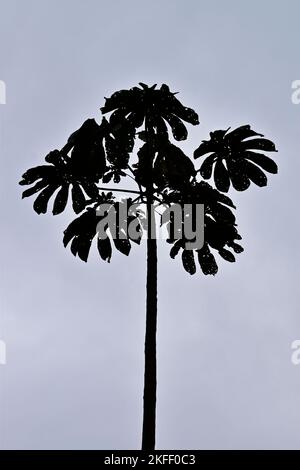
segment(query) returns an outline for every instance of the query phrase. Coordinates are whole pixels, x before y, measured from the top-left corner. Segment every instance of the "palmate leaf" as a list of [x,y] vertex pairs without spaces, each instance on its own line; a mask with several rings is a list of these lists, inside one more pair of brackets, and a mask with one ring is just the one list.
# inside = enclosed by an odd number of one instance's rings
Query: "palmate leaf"
[[[170,237],[167,241],[173,244],[170,253],[171,258],[175,258],[182,249],[182,261],[184,269],[191,274],[196,273],[195,256],[198,260],[199,266],[204,274],[216,275],[218,269],[216,261],[211,249],[216,250],[221,257],[227,261],[234,262],[235,258],[234,254],[229,250],[230,248],[236,253],[241,253],[244,249],[234,241],[242,239],[237,231],[235,223],[235,217],[231,209],[234,208],[232,201],[226,196],[215,189],[205,182],[201,182],[187,186],[183,191],[174,191],[169,193],[167,201],[183,205],[185,203],[204,204],[204,221],[205,225],[204,230],[204,246],[200,249],[186,250],[185,245],[187,240],[183,237],[177,240]],[[174,228],[171,227],[170,233],[174,233]],[[171,219],[170,224],[174,223],[174,219]],[[184,232],[184,227],[182,227],[182,235]]]
[[[102,141],[104,133],[100,126],[92,119],[88,119],[81,127],[70,136],[66,144],[61,151],[57,150],[52,151],[44,158],[50,165],[42,165],[28,170],[24,173],[20,182],[21,185],[29,185],[35,183],[34,186],[24,191],[22,197],[28,197],[40,192],[35,201],[33,206],[35,211],[39,214],[47,212],[49,200],[59,188],[53,204],[53,215],[57,215],[64,211],[68,202],[69,188],[71,185],[72,202],[75,213],[79,213],[86,207],[87,203],[86,197],[83,191],[83,189],[89,198],[96,201],[98,193],[98,189],[96,183],[106,170],[106,161]],[[67,155],[71,151],[71,156]]]
[[[181,103],[170,90],[168,86],[164,83],[159,89],[140,83],[140,87],[134,87],[128,90],[121,90],[113,94],[110,98],[106,98],[105,104],[101,109],[103,114],[113,111],[111,118],[111,124],[121,129],[129,123],[133,125],[136,129],[142,125],[146,116],[150,124],[154,127],[161,126],[161,118],[165,119],[170,125],[175,139],[178,140],[184,140],[187,136],[187,131],[182,121],[195,125],[199,124],[198,114],[190,108],[185,107]],[[148,105],[151,101],[152,111],[149,114]]]
[[179,118],[193,125],[199,125],[199,119],[197,113],[193,109],[183,106],[181,102],[176,98],[174,93],[170,92],[169,87],[164,83],[159,90],[160,95],[158,101],[160,108],[164,108],[168,114],[170,112]]
[[[72,170],[61,153],[51,152],[51,154],[60,155],[60,161],[56,160],[55,165],[45,165],[33,168],[24,173],[23,178],[20,182],[21,185],[25,185],[35,183],[32,187],[25,190],[22,194],[23,198],[31,196],[39,192],[34,202],[33,207],[38,214],[43,214],[47,213],[49,201],[56,191],[59,189],[54,200],[52,214],[57,215],[64,211],[68,201],[69,187],[72,187],[73,210],[77,213],[81,212],[86,207],[86,199],[79,184],[75,179],[72,183]],[[93,183],[83,179],[82,184],[89,194],[95,197],[98,192],[97,186]]]
[[247,189],[252,182],[260,187],[267,186],[267,178],[262,170],[266,171],[273,174],[277,173],[277,165],[271,158],[263,154],[252,151],[257,150],[269,152],[276,152],[275,144],[258,133],[252,130],[249,125],[244,125],[230,132],[228,130],[221,130],[210,133],[211,140],[207,141],[203,141],[193,154],[196,159],[209,153],[199,169],[201,176],[205,179],[210,179],[213,173],[215,184],[218,190],[224,192],[228,192],[231,183],[234,188],[238,191],[243,191]]
[[[111,173],[116,169],[123,170],[128,167],[130,153],[133,149],[134,141],[136,135],[146,143],[138,152],[138,162],[135,166],[135,176],[140,185],[146,187],[149,183],[149,172],[154,159],[153,138],[157,139],[157,147],[164,147],[164,151],[169,149],[164,156],[160,155],[157,161],[157,166],[166,167],[161,179],[158,175],[160,188],[170,184],[178,184],[180,172],[184,180],[187,164],[182,168],[182,158],[178,157],[176,163],[169,161],[170,147],[166,148],[166,142],[171,145],[168,139],[168,129],[166,123],[170,125],[175,140],[185,140],[187,136],[187,130],[183,121],[189,122],[194,125],[199,124],[198,115],[191,109],[183,106],[170,90],[168,86],[164,84],[157,90],[155,85],[151,87],[141,82],[139,87],[134,87],[129,90],[121,90],[113,94],[110,98],[106,98],[105,106],[101,108],[102,113],[111,113],[104,135],[106,155],[111,169],[104,174],[103,180],[106,184],[113,178],[117,184],[120,180],[121,173]],[[136,131],[144,122],[147,117],[147,126],[153,128],[152,143],[148,141],[148,136],[145,130],[137,133]],[[175,158],[175,153],[183,152],[174,145],[171,151]],[[190,167],[194,173],[193,163],[188,159]],[[149,103],[151,103],[151,114],[149,110]]]
[[[111,227],[108,222],[105,226],[106,237],[100,238],[97,228],[98,223],[102,220],[104,216],[100,216],[95,208],[89,208],[84,212],[71,222],[64,232],[63,242],[65,247],[71,242],[71,251],[74,256],[78,256],[82,260],[86,262],[88,258],[93,239],[97,238],[97,247],[100,257],[105,261],[110,262],[112,255],[112,243],[116,250],[125,255],[128,256],[131,250],[131,241],[140,242],[140,240],[133,240],[129,238],[124,239],[120,238],[112,238],[110,234],[113,233],[112,229],[115,228],[117,235],[119,227],[118,222],[119,218],[116,219],[117,221],[116,227]],[[113,206],[119,215],[120,206],[127,201],[127,208],[130,208],[131,199],[120,202],[111,201]],[[131,214],[128,218],[130,222],[136,218],[132,215]],[[99,202],[109,202],[107,201],[103,200]],[[139,221],[137,221],[137,228],[139,225]]]
[[98,219],[97,220],[96,210],[90,208],[76,219],[71,222],[64,232],[63,243],[65,247],[71,242],[71,251],[75,257],[77,256],[81,259],[86,262],[88,258],[89,252],[93,238],[95,238]]
[[[235,258],[234,254],[226,248],[223,248],[226,246],[233,249],[235,253],[240,253],[244,250],[240,245],[234,242],[235,239],[240,239],[240,237],[234,228],[232,235],[232,239],[228,239],[226,232],[229,227],[229,232],[232,227],[227,224],[217,224],[219,230],[214,234],[218,233],[218,236],[212,236],[212,231],[205,230],[205,245],[200,249],[190,250],[184,249],[185,244],[185,240],[177,240],[172,247],[170,253],[171,258],[175,258],[182,248],[182,261],[184,269],[190,274],[195,274],[196,270],[196,266],[194,262],[194,257],[197,253],[198,262],[202,271],[205,275],[214,275],[218,272],[218,267],[214,256],[211,251],[211,249],[215,249],[223,259],[229,262],[234,262]],[[209,219],[205,218],[207,224]]]

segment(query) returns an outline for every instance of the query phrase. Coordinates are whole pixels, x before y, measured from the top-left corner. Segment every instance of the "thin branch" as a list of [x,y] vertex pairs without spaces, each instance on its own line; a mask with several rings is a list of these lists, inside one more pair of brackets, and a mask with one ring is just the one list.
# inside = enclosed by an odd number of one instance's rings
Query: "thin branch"
[[125,175],[129,177],[137,183],[134,177],[129,174],[125,172],[123,172]]
[[128,193],[132,193],[139,194],[141,196],[143,195],[138,191],[130,190],[115,188],[105,188],[101,187],[97,189],[107,191],[113,192],[114,191]]

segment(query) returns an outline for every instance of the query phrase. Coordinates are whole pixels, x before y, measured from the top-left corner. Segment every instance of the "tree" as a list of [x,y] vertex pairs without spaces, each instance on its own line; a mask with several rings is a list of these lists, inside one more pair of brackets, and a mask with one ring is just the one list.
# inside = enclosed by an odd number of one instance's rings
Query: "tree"
[[[235,262],[235,254],[243,252],[233,210],[235,206],[226,194],[232,185],[235,190],[244,191],[253,183],[260,187],[266,186],[267,178],[264,172],[277,173],[277,164],[262,152],[276,152],[274,143],[245,125],[233,129],[211,131],[209,140],[203,140],[194,153],[194,159],[205,157],[199,169],[183,151],[170,140],[171,133],[175,141],[186,140],[188,133],[185,124],[199,125],[198,116],[195,111],[182,105],[165,83],[159,89],[140,83],[139,87],[118,91],[105,101],[105,105],[101,109],[103,115],[110,113],[109,119],[103,117],[100,125],[93,119],[86,120],[81,127],[71,135],[62,149],[52,151],[44,158],[48,164],[29,169],[23,175],[20,185],[34,185],[24,191],[22,197],[38,194],[32,207],[39,214],[46,213],[51,196],[55,195],[52,212],[53,216],[62,213],[67,205],[70,187],[73,211],[80,215],[71,222],[64,232],[63,242],[65,247],[70,244],[71,252],[82,260],[87,261],[92,241],[96,238],[99,255],[105,261],[110,262],[113,248],[128,256],[133,242],[140,244],[144,224],[141,212],[132,213],[129,209],[112,222],[108,215],[112,207],[118,215],[134,203],[145,203],[148,227],[147,238],[147,259],[145,359],[142,450],[153,450],[155,446],[156,380],[157,275],[157,249],[156,234],[156,224],[153,216],[154,206],[179,207],[182,215],[187,204],[194,209],[200,203],[204,208],[204,244],[197,248],[187,248],[187,239],[184,229],[185,219],[183,215],[179,227],[171,212],[167,224],[169,235],[167,241],[171,246],[170,257],[175,258],[180,251],[184,269],[192,276],[196,271],[196,260],[204,275],[216,275],[218,268],[214,252],[229,262]],[[137,183],[137,190],[107,188],[109,182],[118,183],[129,176]],[[133,193],[137,197],[118,201],[113,193],[117,191]],[[123,230],[123,222],[135,224],[135,236]],[[140,142],[136,163],[130,164],[136,141]],[[97,230],[100,222],[103,226],[102,234]],[[205,181],[213,178],[215,187]],[[99,212],[104,204],[107,210]],[[191,218],[195,223],[195,210]],[[116,236],[111,237],[115,228]]]

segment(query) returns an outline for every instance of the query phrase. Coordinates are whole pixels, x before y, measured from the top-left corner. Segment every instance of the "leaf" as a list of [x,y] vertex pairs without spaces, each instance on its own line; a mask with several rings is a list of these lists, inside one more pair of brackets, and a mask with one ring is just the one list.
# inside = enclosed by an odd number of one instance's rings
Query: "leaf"
[[244,153],[245,157],[246,158],[262,168],[266,171],[270,173],[275,174],[278,172],[278,168],[276,163],[270,158],[266,155],[249,151],[248,151]]
[[148,89],[149,88],[148,85],[144,84],[143,82],[139,82],[139,85],[144,89]]
[[124,108],[128,109],[131,103],[131,99],[134,98],[134,93],[133,95],[132,90],[121,90],[111,94],[113,95],[109,98],[104,98],[106,99],[105,106],[104,106],[100,108],[102,113],[104,114],[118,108],[124,107]]
[[236,209],[236,206],[235,206],[230,198],[224,194],[218,193],[218,201],[222,203],[235,209]]
[[123,254],[127,256],[129,255],[131,249],[131,245],[129,240],[127,239],[113,239],[114,244],[116,249]]
[[193,125],[198,125],[199,123],[199,119],[198,114],[191,108],[181,106],[183,107],[179,109],[181,110],[176,110],[176,115],[180,118],[189,123]]
[[47,186],[48,186],[48,182],[44,180],[40,180],[32,187],[26,190],[22,193],[22,198],[28,197],[34,194],[39,191],[43,188]]
[[71,246],[71,251],[74,256],[77,256],[79,240],[78,241],[78,236],[75,236],[72,241]]
[[212,174],[213,166],[217,156],[215,153],[214,153],[205,158],[205,159],[202,164],[199,171],[201,176],[205,179],[210,179]]
[[215,143],[216,144],[220,144],[221,142],[224,146],[224,139],[225,135],[229,129],[229,128],[225,130],[216,130],[212,132],[210,132],[210,135],[211,141]]
[[214,179],[216,187],[219,191],[226,192],[228,192],[230,185],[230,181],[229,177],[228,172],[220,157],[215,164],[214,173]]
[[244,248],[240,245],[234,242],[228,242],[228,246],[229,246],[233,249],[235,253],[242,253],[244,250]]
[[171,93],[169,88],[167,84],[162,84],[162,85],[159,91],[160,95],[160,103],[163,109],[170,111],[181,119],[193,125],[199,124],[199,120],[198,115],[193,109],[183,106],[181,102],[175,97],[175,93]]
[[266,151],[273,151],[277,152],[275,145],[273,142],[267,139],[263,138],[258,138],[256,139],[252,139],[245,141],[241,142],[241,144],[242,148],[247,149],[256,149]]
[[[168,129],[166,124],[163,118],[162,117],[158,117],[155,124],[157,131],[157,135],[161,142],[162,141],[168,140]],[[144,133],[142,132],[139,133],[139,138],[142,140],[146,138],[146,136],[142,134]]]
[[85,207],[86,205],[86,200],[81,188],[80,188],[79,184],[75,183],[73,183],[72,192],[72,197],[73,209],[76,214],[80,213]]
[[219,221],[220,220],[231,225],[235,223],[235,216],[231,209],[221,204],[214,204],[210,206],[210,210],[209,212],[215,219]]
[[240,160],[229,159],[228,157],[227,162],[227,166],[229,174],[233,187],[238,191],[243,191],[247,189],[250,185],[250,181],[246,174],[245,173],[245,160],[239,159]]
[[55,167],[51,165],[42,165],[30,169],[25,172],[22,176],[23,180],[22,180],[18,183],[21,185],[26,185],[34,183],[37,179],[44,178],[50,179],[51,178],[55,176],[57,171]]
[[69,224],[69,226],[64,230],[64,234],[63,241],[64,247],[66,247],[73,237],[76,235],[77,231],[81,224],[80,218],[77,218]]
[[98,188],[96,184],[92,182],[81,182],[81,185],[87,196],[96,201],[98,197],[99,192]]
[[235,258],[233,254],[228,250],[227,250],[224,248],[223,248],[219,250],[219,253],[222,258],[229,262],[235,262]]
[[65,248],[71,240],[71,251],[74,256],[78,256],[82,260],[86,262],[87,261],[93,238],[96,234],[97,218],[95,209],[86,209],[88,210],[72,221],[64,232],[63,243]]
[[263,187],[267,185],[267,178],[263,171],[258,168],[257,166],[246,160],[245,162],[246,164],[246,169],[248,178],[254,183],[260,187]]
[[198,257],[198,261],[203,273],[206,275],[214,275],[218,272],[218,268],[217,264],[213,255],[210,251],[206,243],[201,250],[197,250]]
[[196,266],[195,263],[193,250],[183,250],[182,255],[182,261],[184,269],[190,274],[192,275],[195,274],[196,270]]
[[101,258],[105,261],[110,262],[112,254],[112,249],[110,240],[108,236],[107,237],[102,239],[98,237],[97,245],[99,254]]
[[254,131],[250,128],[250,125],[243,125],[245,126],[241,126],[226,134],[225,139],[226,140],[231,143],[231,142],[244,140],[244,139],[255,136],[259,136],[263,137],[263,134],[260,134]]
[[69,185],[65,184],[61,188],[57,194],[54,201],[52,213],[55,215],[59,214],[63,212],[67,204],[68,199]]
[[[277,164],[271,159],[262,154],[258,154],[247,149],[259,149],[267,151],[277,151],[273,142],[262,137],[264,136],[252,130],[249,125],[244,125],[226,134],[227,130],[218,130],[210,133],[210,141],[203,141],[194,153],[194,159],[210,152],[215,152],[215,154],[210,155],[200,168],[200,174],[205,179],[210,179],[215,161],[214,174],[215,184],[218,190],[224,192],[228,192],[230,185],[230,181],[235,189],[239,191],[244,191],[249,187],[251,181],[260,186],[267,185],[267,178],[262,171],[253,167],[252,162],[271,173],[277,173]],[[224,159],[227,165],[227,171],[223,161]],[[256,138],[250,138],[254,136],[259,136]]]
[[196,159],[203,155],[207,153],[213,152],[218,149],[217,148],[214,142],[210,141],[202,141],[202,142],[199,146],[194,152],[194,159]]
[[89,255],[89,252],[91,247],[92,239],[91,239],[87,236],[80,236],[79,238],[78,236],[77,249],[77,254],[80,259],[86,263]]
[[164,118],[169,124],[172,130],[172,132],[174,139],[178,141],[185,140],[187,139],[188,133],[186,128],[182,121],[176,116],[174,115],[168,114],[164,114]]
[[176,257],[182,247],[182,241],[181,239],[176,241],[170,251],[170,256],[173,260]]
[[35,211],[39,214],[48,212],[47,211],[47,209],[49,200],[55,191],[58,187],[58,186],[53,184],[48,186],[43,190],[39,194],[34,202],[33,207]]

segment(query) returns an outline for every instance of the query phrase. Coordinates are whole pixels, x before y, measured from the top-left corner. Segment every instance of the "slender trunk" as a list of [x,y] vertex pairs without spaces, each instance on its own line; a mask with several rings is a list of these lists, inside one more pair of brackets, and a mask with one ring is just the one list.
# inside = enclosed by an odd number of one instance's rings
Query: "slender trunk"
[[151,216],[151,205],[152,199],[150,196],[147,203],[148,222],[152,219],[152,226],[150,230],[148,225],[147,252],[147,283],[146,288],[147,292],[146,297],[146,322],[145,345],[145,367],[144,378],[143,419],[142,450],[150,451],[155,449],[155,434],[156,412],[156,387],[157,381],[156,358],[156,341],[157,319],[157,244],[156,237],[150,235],[155,233],[155,220]]

